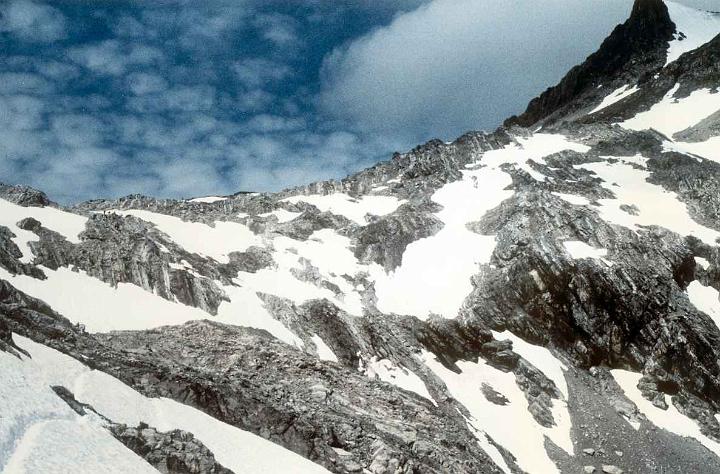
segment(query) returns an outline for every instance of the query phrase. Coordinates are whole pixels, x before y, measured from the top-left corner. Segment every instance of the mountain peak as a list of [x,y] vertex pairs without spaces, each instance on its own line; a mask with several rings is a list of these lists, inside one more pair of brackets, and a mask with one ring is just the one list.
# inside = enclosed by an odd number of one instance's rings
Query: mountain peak
[[631,14],[629,18],[625,24],[628,28],[628,30],[636,34],[636,38],[643,38],[651,40],[656,39],[666,39],[674,32],[675,26],[671,19],[667,6],[663,0],[635,0]]
[[579,97],[605,80],[611,80],[621,74],[628,73],[636,77],[649,70],[661,67],[664,63],[668,46],[673,37],[676,27],[663,0],[636,0],[629,18],[622,24],[618,25],[604,41],[598,50],[587,58],[585,62],[574,68],[555,86],[548,89],[538,97],[532,100],[523,114],[512,117],[505,122],[506,126],[519,125],[528,127],[553,115],[561,115]]

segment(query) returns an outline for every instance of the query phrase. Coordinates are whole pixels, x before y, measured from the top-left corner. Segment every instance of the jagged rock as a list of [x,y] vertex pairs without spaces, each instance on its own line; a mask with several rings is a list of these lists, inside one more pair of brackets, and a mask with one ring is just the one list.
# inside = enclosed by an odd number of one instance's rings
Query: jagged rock
[[109,428],[113,435],[128,448],[139,455],[160,472],[170,474],[180,473],[195,474],[232,474],[232,472],[216,462],[214,455],[190,433],[178,430],[167,432],[159,432],[146,424],[142,424],[137,427],[131,427],[115,424]]

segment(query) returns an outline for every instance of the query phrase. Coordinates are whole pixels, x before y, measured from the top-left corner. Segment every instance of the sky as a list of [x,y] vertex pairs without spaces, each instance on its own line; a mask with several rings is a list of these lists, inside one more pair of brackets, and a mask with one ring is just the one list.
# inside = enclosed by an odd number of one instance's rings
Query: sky
[[[530,99],[560,79],[570,67],[583,60],[630,11],[632,0],[361,0],[231,0],[131,0],[107,2],[72,0],[0,0],[0,182],[30,185],[44,191],[55,201],[66,204],[93,198],[113,198],[134,193],[173,198],[231,194],[240,191],[276,191],[290,186],[345,176],[433,138],[451,140],[469,130],[493,130],[509,115],[522,111]],[[686,0],[702,7],[716,0]]]

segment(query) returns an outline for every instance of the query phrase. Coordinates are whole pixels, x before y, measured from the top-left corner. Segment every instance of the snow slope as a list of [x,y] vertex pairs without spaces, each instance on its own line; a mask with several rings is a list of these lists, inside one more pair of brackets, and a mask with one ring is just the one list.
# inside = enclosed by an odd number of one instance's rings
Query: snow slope
[[675,23],[677,31],[674,40],[670,42],[666,61],[666,65],[676,60],[683,54],[698,48],[711,40],[720,33],[720,14],[704,11],[686,6],[675,2],[666,1],[671,20]]
[[638,113],[632,118],[619,124],[623,127],[634,130],[655,129],[670,138],[675,134],[697,124],[720,109],[720,93],[714,93],[709,89],[701,89],[693,91],[687,98],[674,98],[680,87],[678,82],[664,97],[661,101],[655,104],[647,111]]
[[477,164],[483,167],[463,171],[463,178],[445,185],[433,194],[432,200],[444,207],[436,215],[445,225],[435,236],[418,240],[408,245],[402,257],[401,266],[391,273],[377,275],[375,285],[378,309],[384,312],[413,315],[422,318],[436,313],[450,319],[455,317],[464,299],[472,290],[470,278],[477,273],[481,264],[488,264],[496,245],[494,236],[480,235],[468,229],[467,225],[480,220],[488,212],[513,195],[513,191],[507,189],[512,183],[511,176],[499,168],[504,165],[513,165],[528,172],[541,182],[545,177],[531,168],[528,162],[532,160],[541,163],[543,157],[565,150],[588,151],[589,147],[569,141],[562,135],[535,134],[501,149],[486,152]]
[[[637,230],[642,226],[660,226],[684,236],[692,235],[712,245],[720,235],[718,231],[700,225],[691,217],[686,205],[678,199],[677,195],[647,181],[650,172],[636,167],[645,161],[640,155],[635,157],[606,157],[615,158],[615,162],[606,161],[584,164],[576,166],[591,171],[604,181],[603,186],[614,193],[615,199],[598,199],[600,217],[608,222]],[[625,206],[636,206],[637,216],[627,212],[620,207]]]
[[603,100],[600,104],[587,114],[593,114],[602,110],[630,96],[640,89],[636,86],[624,85],[612,92],[607,96]]
[[393,196],[372,195],[359,198],[355,198],[343,193],[335,193],[324,195],[301,195],[293,196],[283,200],[290,203],[296,203],[303,202],[313,205],[323,212],[328,212],[345,217],[361,226],[367,225],[366,214],[381,216],[389,214],[395,211],[404,202]]
[[28,244],[30,242],[39,240],[36,234],[19,228],[16,223],[26,218],[31,217],[39,221],[45,227],[59,233],[72,243],[80,243],[79,235],[84,229],[87,221],[86,217],[67,212],[51,207],[23,207],[0,198],[0,225],[8,227],[16,236],[13,240],[19,248],[23,255],[21,261],[28,264],[32,259],[32,253]]
[[686,291],[692,304],[699,310],[709,315],[717,327],[720,328],[720,292],[712,287],[703,285],[697,281],[693,281],[689,285]]
[[241,252],[254,245],[262,245],[262,240],[245,225],[236,222],[218,221],[212,226],[198,222],[188,222],[176,217],[143,210],[113,210],[112,212],[122,215],[131,215],[156,225],[159,230],[167,235],[176,243],[189,252],[213,258],[221,263],[229,262],[228,254],[234,251]]
[[3,418],[13,420],[13,425],[0,424],[0,461],[3,453],[14,453],[4,472],[73,472],[84,473],[113,472],[157,472],[116,440],[90,417],[80,417],[49,389],[53,385],[61,385],[72,391],[78,401],[92,405],[97,411],[114,422],[136,426],[142,421],[163,432],[178,429],[191,432],[213,452],[218,462],[235,472],[272,473],[281,471],[299,473],[328,473],[325,469],[282,447],[253,434],[217,420],[196,409],[165,398],[147,398],[111,376],[88,368],[68,356],[14,334],[16,343],[32,355],[31,359],[21,360],[0,351],[0,372],[3,382],[0,387],[3,402],[0,407]]
[[200,309],[166,300],[131,284],[119,283],[115,288],[80,271],[74,272],[63,266],[56,271],[43,267],[47,280],[40,280],[24,275],[12,275],[0,267],[0,276],[22,291],[43,301],[73,322],[84,324],[89,332],[105,332],[115,330],[138,330],[149,329],[165,325],[179,325],[191,320],[208,319],[229,324],[252,327],[266,330],[284,342],[302,347],[302,341],[283,325],[269,314],[255,293],[243,287],[224,287],[232,302],[222,302],[215,317],[211,316]]
[[690,437],[697,440],[715,454],[720,456],[720,443],[715,442],[701,433],[700,428],[693,420],[680,413],[673,404],[670,396],[666,395],[667,410],[662,410],[643,397],[637,385],[642,376],[640,374],[618,369],[614,369],[611,373],[615,380],[622,389],[626,397],[635,404],[640,411],[647,419],[658,427],[684,437]]
[[[527,472],[538,473],[556,473],[560,471],[548,455],[544,447],[544,437],[547,436],[564,449],[569,446],[572,453],[572,444],[570,440],[570,419],[560,421],[559,426],[549,429],[538,424],[528,410],[527,398],[517,385],[514,373],[506,373],[492,367],[482,360],[477,363],[462,361],[456,362],[462,373],[455,373],[438,362],[432,354],[425,352],[423,358],[427,366],[444,382],[450,393],[456,400],[466,407],[471,416],[469,422],[476,430],[480,441],[484,432],[515,456],[520,467]],[[510,402],[504,405],[498,405],[489,401],[482,395],[481,388],[484,383],[504,396]]]

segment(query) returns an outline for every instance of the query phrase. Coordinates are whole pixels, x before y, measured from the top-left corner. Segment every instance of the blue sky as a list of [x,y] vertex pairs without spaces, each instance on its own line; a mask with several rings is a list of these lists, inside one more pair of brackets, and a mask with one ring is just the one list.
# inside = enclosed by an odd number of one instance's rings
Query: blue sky
[[287,186],[346,175],[434,137],[450,140],[470,129],[493,129],[506,117],[523,109],[526,102],[590,53],[630,9],[631,0],[545,0],[541,9],[533,0],[407,0],[203,1],[120,1],[116,2],[0,0],[0,182],[37,186],[61,203],[138,193],[170,198],[225,194],[241,191],[275,191]]

